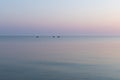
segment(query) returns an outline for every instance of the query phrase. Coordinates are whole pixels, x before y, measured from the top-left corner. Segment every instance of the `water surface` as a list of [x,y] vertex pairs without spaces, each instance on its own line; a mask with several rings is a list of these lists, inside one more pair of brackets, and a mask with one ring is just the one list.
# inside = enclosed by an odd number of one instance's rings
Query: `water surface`
[[41,37],[37,38],[33,36],[11,36],[3,36],[1,37],[0,38],[0,80],[120,80],[120,38],[118,37],[63,37],[59,38],[45,37]]

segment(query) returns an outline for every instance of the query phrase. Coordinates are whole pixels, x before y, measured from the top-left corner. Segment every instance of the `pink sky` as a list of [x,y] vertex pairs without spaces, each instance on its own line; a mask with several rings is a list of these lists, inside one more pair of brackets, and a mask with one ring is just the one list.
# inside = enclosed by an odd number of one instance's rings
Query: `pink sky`
[[0,1],[1,12],[0,15],[0,33],[3,34],[52,34],[56,33],[72,35],[72,34],[75,35],[89,34],[96,35],[120,35],[120,4],[119,6],[120,1],[118,0],[99,0],[101,1],[95,0],[34,0],[20,0],[22,1],[12,0],[10,1],[8,0],[4,1]]

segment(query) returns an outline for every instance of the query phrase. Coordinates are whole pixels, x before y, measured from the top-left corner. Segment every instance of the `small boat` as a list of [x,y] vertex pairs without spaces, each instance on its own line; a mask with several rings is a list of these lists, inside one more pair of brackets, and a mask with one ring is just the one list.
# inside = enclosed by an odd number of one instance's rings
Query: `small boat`
[[55,36],[52,36],[52,38],[55,38]]
[[39,36],[36,36],[36,38],[39,38]]
[[52,38],[60,38],[60,36],[52,36]]
[[57,38],[60,38],[60,36],[57,36]]

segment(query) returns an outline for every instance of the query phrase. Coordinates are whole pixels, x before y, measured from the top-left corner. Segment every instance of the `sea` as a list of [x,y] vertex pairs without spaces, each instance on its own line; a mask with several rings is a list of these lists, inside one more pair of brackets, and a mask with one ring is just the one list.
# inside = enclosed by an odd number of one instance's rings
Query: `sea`
[[0,36],[0,80],[120,80],[120,37],[104,36],[76,36],[78,37],[70,36],[58,36],[60,37],[52,36],[24,36]]

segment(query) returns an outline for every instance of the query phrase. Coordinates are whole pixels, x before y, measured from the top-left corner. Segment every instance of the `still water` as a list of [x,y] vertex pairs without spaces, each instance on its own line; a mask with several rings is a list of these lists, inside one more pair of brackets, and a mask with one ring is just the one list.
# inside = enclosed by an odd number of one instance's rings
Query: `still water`
[[0,36],[0,80],[120,80],[120,38],[118,37],[65,37],[57,38],[47,37],[43,37],[35,38],[34,36],[22,37],[18,37],[12,36],[14,37],[5,36],[7,37],[2,36],[1,38]]

